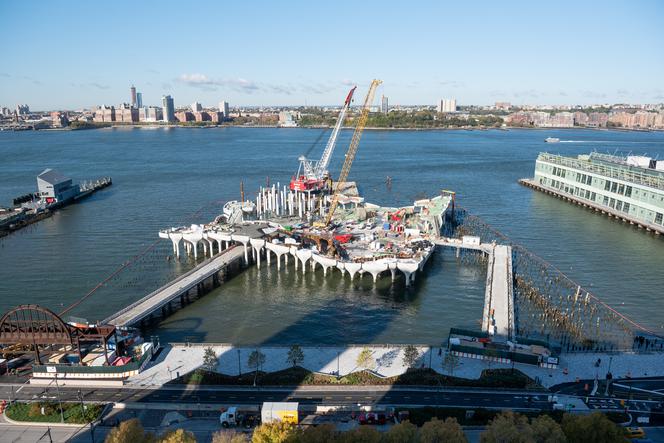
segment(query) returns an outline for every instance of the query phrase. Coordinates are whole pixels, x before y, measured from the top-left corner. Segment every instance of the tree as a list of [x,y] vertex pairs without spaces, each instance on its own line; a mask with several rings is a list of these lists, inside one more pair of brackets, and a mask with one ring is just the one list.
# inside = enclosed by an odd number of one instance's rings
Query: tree
[[299,344],[291,346],[287,356],[287,362],[291,363],[293,367],[295,367],[302,363],[304,359],[304,354]]
[[357,358],[356,363],[357,366],[362,369],[374,369],[374,361],[372,353],[369,349],[365,347],[360,353]]
[[341,443],[381,443],[381,433],[372,427],[366,426],[362,426],[346,432],[341,433],[338,440]]
[[339,435],[334,424],[323,424],[321,425],[307,428],[295,439],[297,443],[310,443],[331,442],[335,442]]
[[209,371],[214,371],[217,367],[218,363],[218,359],[216,354],[211,347],[207,347],[204,352],[203,361],[203,367]]
[[233,430],[221,430],[212,435],[212,443],[249,443],[249,439],[246,435]]
[[184,429],[177,429],[168,432],[159,439],[159,443],[196,443],[196,439],[193,433],[189,431],[185,431]]
[[444,359],[442,363],[443,365],[443,369],[448,371],[452,377],[454,374],[454,370],[460,365],[459,358],[449,350],[446,354]]
[[596,442],[609,443],[624,441],[624,437],[620,429],[604,415],[598,412],[595,412],[589,415],[580,415],[564,414],[562,422],[562,429],[569,443],[594,443]]
[[528,422],[528,420],[525,416],[509,411],[505,411],[500,414],[490,421],[485,431],[480,435],[480,443],[501,443],[505,442],[516,443],[532,443],[534,440],[533,431]]
[[150,443],[154,442],[154,437],[151,433],[146,433],[138,419],[134,418],[122,422],[110,431],[105,440],[106,443]]
[[415,367],[416,363],[420,356],[417,348],[413,345],[408,345],[404,348],[403,363],[408,369]]
[[414,443],[418,441],[418,433],[417,426],[407,421],[405,421],[391,427],[385,434],[383,441],[386,443]]
[[255,429],[252,438],[252,443],[282,443],[292,439],[297,441],[297,439],[299,432],[293,425],[283,422],[271,422],[262,424]]
[[548,415],[541,415],[531,420],[531,426],[533,433],[534,441],[537,443],[565,443],[567,440],[560,425]]
[[258,370],[262,367],[266,360],[266,355],[261,352],[257,348],[249,355],[248,360],[248,366],[255,370],[254,382],[254,386],[256,383],[257,376],[258,374]]
[[436,417],[423,425],[420,431],[419,442],[422,443],[437,443],[441,442],[450,443],[466,443],[467,441],[463,430],[455,418],[449,417],[444,421],[438,420]]

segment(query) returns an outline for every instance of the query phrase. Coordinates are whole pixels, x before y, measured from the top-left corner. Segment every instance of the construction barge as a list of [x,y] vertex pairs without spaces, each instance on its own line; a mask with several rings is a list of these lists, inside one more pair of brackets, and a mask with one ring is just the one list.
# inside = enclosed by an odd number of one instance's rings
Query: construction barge
[[13,206],[9,208],[0,208],[0,237],[7,235],[12,232],[49,217],[57,210],[79,201],[102,189],[112,185],[112,177],[103,177],[96,180],[86,181],[80,184],[74,184],[71,179],[52,169],[47,169],[37,176],[37,192],[23,195],[13,199]]

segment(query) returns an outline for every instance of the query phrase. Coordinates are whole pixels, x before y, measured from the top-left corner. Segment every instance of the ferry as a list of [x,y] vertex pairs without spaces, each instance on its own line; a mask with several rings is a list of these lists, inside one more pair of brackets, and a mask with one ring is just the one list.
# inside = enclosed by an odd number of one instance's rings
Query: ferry
[[558,138],[551,137],[547,137],[545,140],[546,143],[556,143],[560,142],[560,139]]

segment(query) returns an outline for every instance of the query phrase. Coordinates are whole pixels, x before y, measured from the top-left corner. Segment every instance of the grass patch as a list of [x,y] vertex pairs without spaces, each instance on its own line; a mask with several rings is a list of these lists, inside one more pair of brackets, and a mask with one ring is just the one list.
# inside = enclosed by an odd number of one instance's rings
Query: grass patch
[[[35,422],[48,422],[61,423],[61,416],[59,406],[57,402],[34,402],[30,403],[14,402],[6,409],[6,414],[10,419],[18,421]],[[65,423],[82,424],[88,423],[97,419],[102,411],[104,405],[96,404],[86,404],[84,410],[79,403],[62,403],[62,407]],[[44,412],[42,415],[42,407]]]
[[244,374],[240,376],[231,376],[199,369],[173,380],[171,384],[206,385],[253,385],[255,377],[257,384],[265,386],[324,385],[380,385],[481,387],[524,389],[542,389],[535,382],[523,373],[517,370],[505,369],[488,369],[483,371],[480,378],[476,380],[453,377],[442,375],[430,369],[414,369],[396,377],[381,378],[367,371],[355,372],[339,378],[328,375],[315,373],[300,367],[295,367],[269,373],[259,371],[257,375],[253,372]]

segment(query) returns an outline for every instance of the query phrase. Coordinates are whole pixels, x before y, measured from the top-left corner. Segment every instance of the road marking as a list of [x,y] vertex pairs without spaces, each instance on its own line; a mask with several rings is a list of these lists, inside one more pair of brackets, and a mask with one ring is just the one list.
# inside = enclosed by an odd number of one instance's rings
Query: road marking
[[363,398],[368,399],[372,399],[372,397],[370,396],[366,396]]
[[346,395],[345,399],[349,400],[353,398],[351,396],[347,396]]

